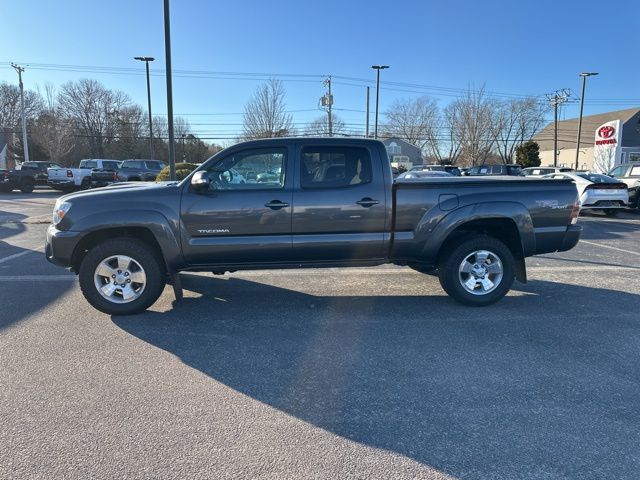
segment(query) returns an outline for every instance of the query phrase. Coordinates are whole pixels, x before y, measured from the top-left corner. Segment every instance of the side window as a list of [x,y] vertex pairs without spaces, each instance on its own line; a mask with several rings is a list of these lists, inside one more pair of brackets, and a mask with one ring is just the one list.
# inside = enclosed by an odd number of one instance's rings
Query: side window
[[287,148],[281,147],[239,151],[221,160],[207,169],[210,183],[210,190],[214,191],[223,190],[247,190],[282,189],[285,184],[286,156]]
[[610,173],[610,175],[612,175],[616,177],[623,176],[627,166],[622,165],[624,166],[619,166],[613,169]]
[[640,176],[640,166],[633,166],[630,173],[630,176]]
[[163,168],[161,163],[159,162],[151,162],[147,161],[146,163],[145,161],[146,167],[147,169],[154,170],[160,170]]
[[356,147],[305,147],[302,152],[302,156],[300,164],[301,186],[306,189],[319,188],[338,188],[370,183],[372,178],[372,171],[370,155],[366,148]]

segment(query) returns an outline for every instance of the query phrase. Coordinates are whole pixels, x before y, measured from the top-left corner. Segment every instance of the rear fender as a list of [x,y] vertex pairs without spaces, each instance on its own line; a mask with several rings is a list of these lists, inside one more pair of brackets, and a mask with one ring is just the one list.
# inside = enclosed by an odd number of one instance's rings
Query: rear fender
[[468,205],[443,215],[436,209],[427,212],[416,227],[415,234],[416,241],[424,244],[420,256],[421,261],[435,264],[441,248],[446,247],[445,243],[452,233],[469,222],[502,219],[512,221],[518,229],[521,254],[516,256],[522,258],[533,255],[536,250],[535,234],[532,220],[528,209],[523,205],[517,202],[487,202]]

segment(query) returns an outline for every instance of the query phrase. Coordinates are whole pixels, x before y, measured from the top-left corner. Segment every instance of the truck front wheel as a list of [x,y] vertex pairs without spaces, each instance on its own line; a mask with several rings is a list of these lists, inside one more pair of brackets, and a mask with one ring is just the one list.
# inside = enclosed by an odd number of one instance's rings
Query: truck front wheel
[[159,297],[164,289],[166,275],[159,254],[137,239],[124,237],[107,240],[93,247],[82,260],[79,271],[80,286],[84,296],[91,305],[100,311],[112,315],[128,315],[142,312],[152,305]]
[[504,297],[511,287],[515,276],[515,260],[509,248],[502,242],[492,237],[482,236],[454,244],[442,254],[439,264],[438,271],[439,278],[442,288],[453,298],[463,304],[473,306],[484,306],[492,304]]

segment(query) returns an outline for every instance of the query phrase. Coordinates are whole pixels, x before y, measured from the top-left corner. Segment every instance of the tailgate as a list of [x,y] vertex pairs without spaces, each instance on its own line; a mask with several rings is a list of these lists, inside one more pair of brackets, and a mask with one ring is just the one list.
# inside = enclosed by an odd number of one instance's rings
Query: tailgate
[[48,180],[68,180],[72,178],[72,175],[68,176],[69,169],[63,168],[48,168],[47,170]]

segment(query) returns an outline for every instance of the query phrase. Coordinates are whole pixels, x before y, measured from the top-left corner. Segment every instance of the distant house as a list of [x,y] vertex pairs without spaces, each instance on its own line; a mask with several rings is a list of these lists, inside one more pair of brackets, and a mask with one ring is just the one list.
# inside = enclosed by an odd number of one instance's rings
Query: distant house
[[[617,164],[640,160],[640,108],[634,108],[583,117],[578,164],[579,169],[605,171]],[[576,158],[576,145],[579,119],[575,118],[558,122],[558,133],[557,137],[558,153],[558,166],[574,167]],[[532,138],[540,145],[541,165],[554,165],[554,124],[553,121]]]
[[394,163],[411,163],[413,166],[418,165],[422,165],[423,162],[421,149],[399,138],[392,137],[382,140],[382,141],[385,146],[391,162]]

